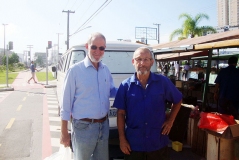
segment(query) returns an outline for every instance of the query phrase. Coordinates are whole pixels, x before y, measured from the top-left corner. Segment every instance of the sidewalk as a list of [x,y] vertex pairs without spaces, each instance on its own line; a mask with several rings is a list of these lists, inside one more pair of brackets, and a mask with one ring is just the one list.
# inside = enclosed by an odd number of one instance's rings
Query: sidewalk
[[[8,88],[6,84],[0,84],[0,92],[7,91],[12,91],[17,88],[21,87],[25,87],[26,85],[33,85],[32,81],[30,84],[27,83],[27,82],[29,78],[29,72],[23,71],[21,71],[16,78],[12,84],[8,84]],[[46,81],[42,81],[38,82],[37,77],[36,79],[38,83],[34,83],[34,85],[39,85],[39,84],[45,87],[46,88],[55,88],[56,86],[57,80],[48,81],[48,84]]]

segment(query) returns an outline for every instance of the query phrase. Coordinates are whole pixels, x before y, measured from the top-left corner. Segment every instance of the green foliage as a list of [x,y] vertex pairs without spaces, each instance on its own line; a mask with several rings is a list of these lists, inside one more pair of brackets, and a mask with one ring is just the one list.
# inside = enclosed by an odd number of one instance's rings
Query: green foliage
[[17,68],[20,68],[21,70],[25,68],[25,65],[22,63],[18,62],[17,64],[16,62]]
[[[9,73],[8,76],[8,82],[9,84],[13,83],[13,82],[17,76],[19,74],[15,72],[16,73]],[[0,84],[6,84],[6,72],[0,72]]]
[[[38,81],[46,81],[46,72],[36,72],[36,74]],[[52,72],[48,72],[48,80],[50,81],[51,80],[55,80],[55,79],[52,74]]]
[[4,72],[6,69],[7,68],[3,65],[0,65],[0,72]]
[[[12,63],[14,64],[9,64],[8,67],[8,71],[13,72],[15,72],[20,71],[25,69],[25,68],[23,63]],[[0,72],[6,72],[6,65],[0,65]]]
[[182,28],[177,29],[172,32],[170,36],[170,40],[171,42],[173,38],[177,36],[181,36],[177,39],[182,40],[180,39],[185,39],[189,37],[194,38],[192,37],[198,36],[202,36],[206,34],[209,31],[213,33],[216,33],[216,31],[213,27],[209,26],[198,26],[201,20],[204,19],[209,19],[209,16],[206,14],[201,13],[197,14],[194,18],[190,15],[186,13],[182,13],[179,17],[179,19],[184,18],[186,18],[185,19],[182,25]]
[[18,63],[19,61],[19,57],[16,53],[12,53],[12,54],[9,58],[9,64]]
[[2,59],[2,64],[6,66],[6,56],[4,55]]
[[39,66],[43,66],[44,62],[43,61],[43,57],[38,55],[36,61],[35,61],[38,65]]
[[[11,53],[13,54],[9,57],[8,58],[8,64],[18,63],[19,61],[19,56],[15,53]],[[3,58],[3,64],[6,65],[6,55],[4,55]]]

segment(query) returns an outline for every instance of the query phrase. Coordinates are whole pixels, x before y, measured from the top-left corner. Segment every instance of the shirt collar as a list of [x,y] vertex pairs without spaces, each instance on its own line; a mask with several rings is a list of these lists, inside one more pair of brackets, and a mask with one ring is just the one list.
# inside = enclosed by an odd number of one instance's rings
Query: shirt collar
[[[154,73],[153,75],[151,71],[150,72],[149,79],[148,80],[148,84],[149,84],[153,81],[157,81],[160,79],[156,77]],[[134,83],[139,84],[140,83],[136,76],[136,72],[131,76],[130,81],[130,83]]]

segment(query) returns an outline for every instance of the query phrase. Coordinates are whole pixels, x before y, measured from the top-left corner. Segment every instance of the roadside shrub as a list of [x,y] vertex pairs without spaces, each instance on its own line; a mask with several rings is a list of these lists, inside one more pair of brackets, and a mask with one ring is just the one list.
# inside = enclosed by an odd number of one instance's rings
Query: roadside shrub
[[0,72],[4,72],[6,69],[7,68],[3,65],[0,65]]

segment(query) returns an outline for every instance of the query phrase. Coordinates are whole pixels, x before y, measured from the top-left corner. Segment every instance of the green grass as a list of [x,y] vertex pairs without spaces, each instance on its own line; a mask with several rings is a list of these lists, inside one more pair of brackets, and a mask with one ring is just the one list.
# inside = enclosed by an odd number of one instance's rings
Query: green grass
[[[8,73],[8,84],[12,84],[16,77],[17,77],[18,73],[16,72],[11,72],[13,73]],[[6,72],[0,72],[0,84],[6,84]]]
[[[36,72],[36,74],[38,81],[46,81],[46,72]],[[50,71],[49,73],[48,71],[48,81],[55,80],[55,79]]]

